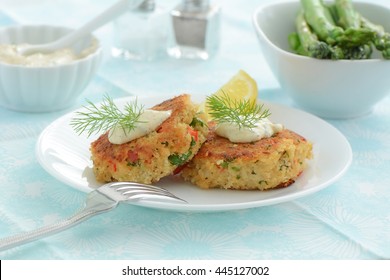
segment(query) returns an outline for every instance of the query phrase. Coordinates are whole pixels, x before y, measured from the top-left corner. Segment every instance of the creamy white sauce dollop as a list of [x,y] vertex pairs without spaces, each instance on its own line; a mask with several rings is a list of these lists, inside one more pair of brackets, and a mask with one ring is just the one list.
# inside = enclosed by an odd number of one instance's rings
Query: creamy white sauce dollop
[[240,127],[236,124],[232,123],[223,123],[217,124],[215,132],[218,136],[224,137],[235,143],[244,143],[257,141],[263,138],[270,137],[283,129],[283,125],[279,124],[275,124],[271,122],[268,118],[264,118],[257,122],[254,128]]
[[78,54],[75,53],[71,48],[67,48],[59,49],[55,51],[48,53],[36,53],[29,55],[23,55],[18,52],[18,47],[28,46],[28,44],[20,44],[16,45],[10,44],[0,44],[0,61],[4,63],[16,65],[20,65],[30,67],[43,67],[61,65],[68,64],[74,61],[79,60],[85,57],[94,52],[97,48],[97,44],[96,40],[93,40],[91,45]]
[[135,129],[131,130],[124,130],[122,127],[118,126],[111,129],[108,134],[108,140],[113,144],[121,144],[126,143],[143,136],[148,134],[153,131],[167,119],[171,116],[171,110],[167,111],[145,110],[141,114],[136,125]]

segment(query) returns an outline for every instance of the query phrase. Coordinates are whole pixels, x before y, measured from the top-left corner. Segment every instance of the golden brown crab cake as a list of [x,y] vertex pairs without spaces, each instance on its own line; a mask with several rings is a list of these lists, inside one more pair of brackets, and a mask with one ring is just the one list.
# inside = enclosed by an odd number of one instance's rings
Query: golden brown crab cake
[[108,132],[102,135],[95,141],[91,145],[90,149],[92,154],[93,170],[97,180],[102,182],[117,181],[132,181],[149,184],[158,181],[163,177],[172,174],[177,168],[181,166],[193,157],[206,139],[208,129],[202,116],[197,114],[197,106],[192,103],[189,95],[183,94],[155,106],[150,109],[163,111],[168,110],[172,110],[171,116],[152,132],[144,136],[124,144],[113,144],[108,141]]
[[216,188],[250,190],[265,190],[275,188],[287,187],[293,183],[306,167],[306,160],[312,158],[312,144],[303,137],[289,130],[285,129],[269,138],[265,138],[255,142],[247,143],[232,143],[228,139],[218,136],[214,131],[215,124],[209,122],[209,127],[210,131],[206,141],[197,154],[181,171],[181,176],[186,180],[202,188]]

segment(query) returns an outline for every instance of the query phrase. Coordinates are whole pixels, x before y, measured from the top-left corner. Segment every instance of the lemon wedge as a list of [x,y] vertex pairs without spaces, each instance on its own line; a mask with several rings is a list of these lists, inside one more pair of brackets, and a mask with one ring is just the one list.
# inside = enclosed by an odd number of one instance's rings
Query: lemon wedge
[[[226,94],[233,100],[250,100],[256,101],[258,94],[258,89],[256,81],[247,73],[242,70],[238,70],[240,71],[236,74],[215,93],[214,92],[213,96],[220,96]],[[198,112],[203,112],[206,116],[209,121],[210,117],[208,113],[208,109],[206,105],[206,100],[199,105]]]

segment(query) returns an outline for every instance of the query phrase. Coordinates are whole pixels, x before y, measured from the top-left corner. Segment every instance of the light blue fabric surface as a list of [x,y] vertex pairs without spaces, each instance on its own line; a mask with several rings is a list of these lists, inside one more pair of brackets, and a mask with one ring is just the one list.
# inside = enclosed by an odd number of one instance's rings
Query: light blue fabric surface
[[[390,259],[390,98],[386,97],[371,114],[357,119],[328,121],[344,134],[352,146],[354,158],[351,167],[345,175],[329,187],[315,194],[290,202],[254,209],[215,213],[181,213],[161,211],[126,205],[121,205],[114,211],[96,217],[72,229],[45,239],[0,253],[0,259]],[[256,5],[266,1],[254,0],[237,1],[231,0],[221,1],[223,8],[222,44],[217,58],[206,62],[178,61],[166,58],[153,62],[134,62],[111,59],[108,55],[112,33],[111,24],[101,28],[97,33],[106,48],[106,59],[97,76],[86,89],[83,95],[75,106],[65,111],[41,114],[19,113],[0,108],[0,238],[58,221],[74,213],[84,202],[85,194],[63,184],[46,173],[38,163],[34,152],[38,136],[45,127],[60,116],[85,104],[85,99],[99,102],[104,94],[109,93],[113,98],[131,95],[151,95],[157,93],[212,93],[240,69],[244,69],[258,81],[260,99],[295,107],[294,103],[281,91],[277,82],[263,59],[251,22],[251,15]],[[0,26],[18,23],[50,23],[76,27],[115,1],[95,0],[0,0]],[[165,3],[169,5],[176,2],[171,0]],[[371,2],[383,3],[387,2],[378,0]]]

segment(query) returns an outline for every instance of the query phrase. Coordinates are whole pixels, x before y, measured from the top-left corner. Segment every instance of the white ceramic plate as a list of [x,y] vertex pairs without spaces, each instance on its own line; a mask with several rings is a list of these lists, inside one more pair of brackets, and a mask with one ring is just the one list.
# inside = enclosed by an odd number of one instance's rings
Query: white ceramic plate
[[[155,184],[165,188],[174,194],[186,200],[189,204],[155,201],[139,201],[134,204],[146,207],[178,211],[222,211],[257,207],[279,203],[291,200],[314,193],[333,183],[345,173],[352,160],[352,150],[346,138],[335,128],[321,119],[305,112],[279,105],[265,102],[265,106],[270,109],[272,114],[270,118],[273,122],[282,123],[285,127],[302,135],[313,143],[314,160],[309,161],[308,167],[294,184],[287,188],[273,190],[264,192],[256,191],[238,191],[217,189],[209,190],[204,190],[184,181],[179,176],[170,176]],[[69,124],[75,112],[72,112],[56,120],[43,131],[38,140],[36,152],[38,160],[45,170],[53,176],[68,185],[84,192],[88,192],[101,185],[95,179],[92,170],[89,148],[90,144],[97,136],[88,138],[84,135],[77,135]],[[144,104],[146,109],[173,96],[154,96],[152,97],[137,97],[139,103]],[[133,99],[133,97],[114,100],[120,106]],[[197,95],[191,98],[196,102],[201,102],[206,97]]]

